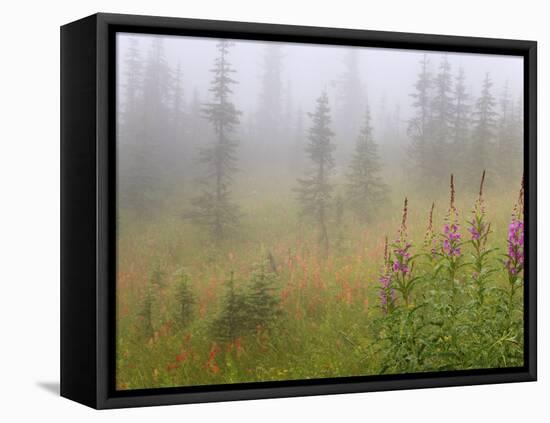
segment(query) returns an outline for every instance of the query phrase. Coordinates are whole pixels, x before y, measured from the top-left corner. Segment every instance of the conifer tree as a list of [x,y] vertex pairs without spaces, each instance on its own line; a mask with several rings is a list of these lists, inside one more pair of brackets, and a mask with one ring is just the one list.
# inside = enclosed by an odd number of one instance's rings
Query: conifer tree
[[188,118],[185,108],[184,81],[182,69],[180,63],[178,63],[170,79],[169,95],[166,107],[166,126],[163,132],[164,138],[163,145],[158,148],[163,151],[162,162],[163,167],[170,170],[165,172],[162,188],[166,190],[166,195],[181,195],[189,165],[189,147]]
[[184,328],[188,326],[192,319],[196,300],[195,296],[191,289],[189,281],[189,275],[182,269],[179,274],[179,279],[176,286],[176,298],[178,306],[178,316],[177,316],[180,326]]
[[387,199],[387,193],[388,187],[383,181],[380,175],[382,168],[381,159],[378,150],[378,146],[374,140],[372,131],[370,110],[367,105],[364,123],[356,142],[355,151],[352,157],[349,170],[347,185],[347,192],[348,200],[354,212],[361,222],[365,223],[370,222],[375,214]]
[[[162,196],[160,191],[165,185],[167,175],[166,171],[169,155],[162,153],[170,149],[161,148],[169,143],[170,132],[165,130],[169,125],[168,113],[171,79],[172,75],[165,56],[163,41],[161,37],[154,37],[150,43],[144,65],[138,64],[137,47],[130,49],[127,63],[136,66],[136,75],[132,76],[129,81],[141,81],[138,96],[131,95],[138,102],[133,106],[127,105],[128,111],[133,110],[134,118],[131,122],[131,129],[124,131],[127,137],[131,137],[127,144],[128,154],[121,154],[121,168],[125,176],[121,182],[123,195],[122,202],[130,208],[141,218],[150,218],[159,205]],[[133,69],[128,68],[128,72],[132,73]]]
[[212,331],[215,339],[220,342],[230,342],[248,333],[250,329],[250,322],[248,318],[249,312],[249,307],[245,293],[237,289],[234,278],[234,272],[231,271],[230,277],[225,286],[225,292],[222,304],[222,308],[216,319],[212,322]]
[[271,325],[280,313],[279,306],[279,300],[276,294],[277,287],[275,285],[278,280],[278,275],[271,269],[269,269],[270,265],[268,261],[264,261],[253,270],[250,281],[248,299],[248,309],[250,329],[254,331],[260,328],[266,329]]
[[331,122],[330,111],[327,95],[325,91],[317,100],[316,112],[309,114],[313,122],[308,137],[309,142],[305,149],[312,166],[306,178],[297,180],[299,185],[297,189],[303,214],[312,218],[317,226],[318,234],[318,244],[323,255],[328,255],[329,245],[327,222],[333,188],[330,182],[330,175],[334,168],[333,152],[335,147],[331,140],[334,135],[330,127]]
[[497,153],[496,151],[497,174],[504,183],[510,183],[521,176],[521,164],[515,159],[521,155],[523,136],[521,109],[518,104],[514,104],[507,81],[504,87],[500,100],[500,114],[497,125]]
[[281,46],[276,43],[269,43],[264,50],[262,68],[260,92],[257,123],[258,123],[257,133],[258,139],[264,143],[269,151],[277,150],[279,138],[281,135],[282,124],[283,100],[282,96],[283,90],[282,78],[283,58],[283,54]]
[[219,54],[211,71],[214,76],[211,83],[212,102],[206,104],[203,109],[205,116],[212,126],[215,134],[215,141],[200,151],[200,162],[206,169],[206,173],[202,181],[202,194],[193,200],[194,210],[185,215],[208,228],[214,241],[218,242],[223,239],[238,225],[239,215],[238,206],[232,202],[230,189],[236,168],[236,155],[237,143],[232,137],[239,122],[239,116],[241,112],[236,109],[230,98],[232,92],[231,85],[238,83],[230,77],[235,71],[228,61],[230,42],[226,40],[220,40],[217,46]]
[[429,156],[431,139],[429,130],[432,111],[431,91],[433,84],[432,76],[429,69],[429,61],[428,57],[425,53],[420,62],[421,68],[414,86],[415,92],[409,95],[413,98],[414,116],[409,120],[407,132],[411,140],[409,151],[409,155],[410,161],[409,166],[410,170],[417,178],[417,183],[421,186],[425,186],[425,181],[431,178],[431,164]]
[[140,302],[140,307],[138,315],[141,319],[141,332],[143,336],[147,339],[151,338],[154,334],[153,321],[153,309],[155,298],[155,287],[151,279],[149,279],[146,284],[144,292]]
[[176,150],[179,153],[177,158],[179,162],[187,160],[188,156],[186,125],[186,114],[184,108],[184,98],[181,66],[178,62],[174,76],[173,81],[171,112],[171,126],[173,130],[173,139],[177,147]]
[[289,151],[290,161],[290,169],[293,174],[296,174],[303,169],[305,162],[305,156],[304,143],[305,139],[304,120],[304,113],[301,108],[297,108],[295,122],[292,128],[292,135],[291,137],[292,141],[289,146],[290,152]]
[[341,147],[337,153],[343,155],[352,150],[355,137],[361,125],[361,114],[365,104],[364,88],[361,79],[360,63],[358,49],[349,49],[345,54],[343,58],[344,71],[337,82],[337,101],[335,109],[336,115],[335,126],[339,141]]
[[434,95],[432,100],[431,113],[431,133],[432,137],[429,157],[432,169],[432,180],[439,181],[444,181],[448,171],[447,164],[450,142],[454,114],[453,89],[451,67],[446,54],[441,59],[439,70],[434,81]]
[[[472,140],[469,152],[469,171],[467,176],[468,182],[466,186],[475,187],[477,176],[481,172],[486,169],[489,176],[493,169],[492,156],[494,149],[494,142],[495,132],[497,124],[496,120],[497,114],[495,111],[496,101],[491,92],[493,84],[488,72],[484,79],[480,96],[476,101],[473,113],[473,119]],[[490,181],[489,177],[486,181]]]
[[125,134],[131,128],[135,126],[135,121],[138,117],[138,111],[142,87],[143,67],[139,41],[136,37],[129,38],[129,45],[126,51],[124,62],[124,70],[125,82],[123,85],[123,95],[124,101],[121,107],[121,123],[127,125],[124,132]]
[[450,139],[451,143],[449,158],[456,168],[462,169],[467,161],[466,151],[468,146],[470,126],[470,111],[469,96],[466,90],[464,69],[460,68],[455,79],[453,104],[454,104]]
[[138,184],[141,169],[147,156],[143,148],[141,121],[142,114],[143,76],[143,60],[140,50],[139,40],[135,37],[129,37],[128,46],[125,53],[122,66],[124,79],[118,105],[119,111],[117,123],[117,129],[119,133],[117,137],[119,149],[125,152],[120,154],[119,165],[119,182],[121,189],[120,206],[124,208],[132,208],[136,210],[141,206],[141,194]]
[[161,288],[165,286],[165,282],[164,277],[165,275],[158,260],[156,260],[153,265],[153,268],[150,274],[150,278],[149,280],[151,284]]

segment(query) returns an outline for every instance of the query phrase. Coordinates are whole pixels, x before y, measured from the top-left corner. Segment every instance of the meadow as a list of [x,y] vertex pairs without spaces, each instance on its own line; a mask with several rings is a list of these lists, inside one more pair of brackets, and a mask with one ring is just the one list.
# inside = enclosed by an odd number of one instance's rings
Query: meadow
[[477,187],[466,190],[460,184],[426,194],[411,193],[400,180],[391,181],[390,199],[370,223],[360,223],[344,204],[330,208],[328,255],[320,253],[313,224],[300,217],[292,178],[255,178],[238,175],[233,195],[242,212],[239,231],[225,241],[214,243],[202,229],[181,215],[193,193],[175,193],[149,219],[139,219],[128,209],[119,209],[117,279],[117,390],[305,379],[523,366],[523,214],[520,182],[508,187],[489,181],[481,196]]

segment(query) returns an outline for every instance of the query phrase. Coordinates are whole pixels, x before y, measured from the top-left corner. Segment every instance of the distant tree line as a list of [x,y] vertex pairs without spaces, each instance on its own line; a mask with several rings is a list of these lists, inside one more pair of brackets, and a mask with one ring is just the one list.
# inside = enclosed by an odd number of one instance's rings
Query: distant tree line
[[449,173],[457,173],[465,186],[475,190],[477,177],[485,169],[488,173],[488,181],[501,181],[508,183],[517,179],[522,171],[520,161],[523,131],[523,119],[522,98],[513,99],[506,84],[498,102],[495,96],[491,76],[487,73],[483,81],[479,95],[474,99],[468,93],[465,83],[466,77],[463,69],[459,69],[454,77],[447,56],[442,56],[437,73],[433,74],[430,70],[428,55],[424,55],[420,62],[420,68],[412,95],[414,114],[408,123],[408,134],[410,139],[408,171],[414,176],[418,187],[428,186],[432,189],[445,181]]
[[[376,122],[382,128],[374,132],[373,117],[362,81],[357,49],[346,52],[343,63],[344,72],[336,82],[335,109],[333,118],[326,85],[310,114],[302,112],[301,106],[294,103],[291,81],[283,82],[284,56],[281,46],[267,43],[262,59],[256,110],[242,122],[242,113],[233,101],[233,89],[238,85],[236,71],[230,63],[231,42],[218,40],[208,95],[202,96],[197,87],[186,92],[185,71],[179,64],[172,68],[166,57],[162,37],[152,37],[147,49],[141,49],[139,38],[130,38],[122,60],[124,73],[118,94],[119,118],[117,122],[119,150],[119,205],[143,218],[150,216],[172,192],[179,195],[190,186],[184,216],[205,229],[216,244],[238,230],[241,217],[240,205],[233,196],[234,178],[243,161],[257,169],[274,164],[281,171],[299,175],[295,188],[303,216],[316,226],[319,247],[325,255],[330,247],[329,237],[333,223],[342,222],[342,216],[349,211],[359,222],[370,223],[387,203],[390,183],[386,180],[388,161],[384,155],[391,138],[399,138],[400,108],[387,113],[385,100],[381,104]],[[411,97],[412,115],[407,122],[408,150],[403,156],[407,179],[423,190],[437,190],[452,171],[463,185],[475,189],[479,173],[486,169],[488,183],[514,181],[522,172],[520,159],[523,131],[522,98],[513,98],[507,83],[497,99],[490,75],[486,75],[476,97],[467,88],[465,71],[460,68],[454,72],[446,55],[442,55],[434,73],[427,53],[422,57]],[[280,166],[285,159],[288,166]]]

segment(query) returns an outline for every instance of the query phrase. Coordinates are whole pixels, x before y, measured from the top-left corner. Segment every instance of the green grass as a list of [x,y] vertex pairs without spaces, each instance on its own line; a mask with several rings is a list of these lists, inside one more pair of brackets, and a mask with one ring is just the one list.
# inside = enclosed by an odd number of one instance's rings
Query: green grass
[[[507,318],[507,273],[497,258],[506,251],[507,227],[517,194],[512,190],[489,190],[486,194],[487,217],[492,229],[488,244],[499,249],[490,257],[490,265],[498,269],[490,276],[487,301],[483,308],[472,306],[471,269],[465,264],[456,275],[461,291],[452,303],[448,300],[444,272],[434,274],[435,265],[422,258],[418,259],[416,270],[422,277],[414,291],[412,304],[406,309],[398,297],[398,311],[387,316],[380,310],[378,277],[383,261],[384,236],[394,239],[401,220],[401,204],[406,188],[394,182],[391,201],[369,226],[359,226],[348,211],[340,227],[330,226],[331,252],[325,260],[318,258],[314,227],[300,219],[292,188],[293,180],[251,179],[236,181],[235,200],[244,211],[240,231],[220,245],[214,246],[204,231],[181,217],[192,193],[175,197],[151,218],[143,221],[124,208],[119,213],[117,297],[117,389],[131,389],[333,377],[512,366],[522,365],[522,290],[514,297],[512,317]],[[224,286],[233,270],[237,287],[246,285],[255,264],[263,261],[269,252],[275,258],[278,275],[276,295],[280,302],[280,314],[275,324],[227,343],[216,343],[212,335],[212,324],[223,307]],[[445,191],[428,195],[409,195],[409,233],[415,253],[421,248],[431,201],[436,200],[435,229],[440,232],[448,205]],[[176,290],[177,274],[183,267],[188,274],[196,302],[191,323],[183,328],[179,322]],[[457,205],[460,215],[463,236],[467,235],[465,220],[469,219],[476,196],[459,194]],[[151,313],[152,335],[144,331],[143,303],[149,288],[152,296]],[[162,284],[150,286],[148,281],[155,266],[163,273]],[[471,246],[464,245],[464,263],[468,262]],[[449,323],[449,306],[453,307],[453,321]],[[475,319],[483,311],[483,319]]]

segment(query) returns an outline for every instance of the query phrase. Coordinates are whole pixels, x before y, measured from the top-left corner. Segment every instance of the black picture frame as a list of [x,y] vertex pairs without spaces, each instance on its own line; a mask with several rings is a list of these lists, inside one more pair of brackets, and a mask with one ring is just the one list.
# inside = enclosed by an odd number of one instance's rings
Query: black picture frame
[[[142,16],[98,13],[61,27],[61,395],[96,409],[344,393],[530,381],[535,381],[537,376],[536,250],[537,226],[536,151],[537,147],[537,43],[526,41],[327,28]],[[116,391],[114,383],[115,279],[116,192],[115,187],[115,34],[120,31],[240,39],[478,53],[522,56],[524,60],[524,102],[525,238],[524,330],[525,336],[525,366],[517,368],[356,377],[294,381]]]

